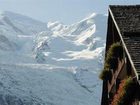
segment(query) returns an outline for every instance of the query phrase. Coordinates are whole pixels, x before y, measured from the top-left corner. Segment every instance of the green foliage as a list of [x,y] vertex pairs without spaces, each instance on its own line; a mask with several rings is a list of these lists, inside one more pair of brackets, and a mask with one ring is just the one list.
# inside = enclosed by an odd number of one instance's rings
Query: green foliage
[[122,59],[123,57],[123,50],[122,46],[118,41],[117,43],[113,43],[109,49],[108,52],[108,56],[112,56]]
[[109,68],[115,70],[117,68],[118,64],[118,58],[121,59],[123,58],[123,49],[121,45],[119,45],[121,44],[117,42],[117,43],[112,44],[109,49],[107,53],[106,59],[105,60],[105,64],[106,62],[109,66]]
[[112,76],[112,74],[110,70],[108,68],[109,65],[106,64],[104,68],[101,72],[99,76],[100,79],[103,80],[110,80]]
[[134,92],[136,88],[135,87],[136,85],[133,81],[131,77],[128,78],[123,80],[122,81],[119,86],[119,88],[116,95],[115,95],[113,100],[111,104],[112,105],[128,105],[133,96]]
[[100,79],[102,80],[106,80],[108,76],[109,70],[102,70],[99,76]]
[[115,70],[118,66],[118,58],[121,59],[123,58],[123,49],[121,45],[119,45],[121,44],[117,42],[117,43],[112,44],[109,49],[107,53],[107,55],[105,61],[104,68],[101,72],[99,76],[100,79],[103,80],[110,80],[112,78],[112,74],[110,70],[111,69]]

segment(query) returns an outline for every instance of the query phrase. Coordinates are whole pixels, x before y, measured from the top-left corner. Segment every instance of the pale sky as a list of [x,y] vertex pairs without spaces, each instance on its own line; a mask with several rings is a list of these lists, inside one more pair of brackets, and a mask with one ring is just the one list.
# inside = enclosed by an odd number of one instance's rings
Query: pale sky
[[0,11],[9,11],[18,13],[29,16],[35,19],[40,20],[44,22],[53,21],[60,21],[66,24],[71,24],[80,20],[92,13],[94,12],[102,14],[106,14],[107,13],[107,9],[109,4],[116,4],[114,5],[121,4],[140,4],[140,0],[0,0]]

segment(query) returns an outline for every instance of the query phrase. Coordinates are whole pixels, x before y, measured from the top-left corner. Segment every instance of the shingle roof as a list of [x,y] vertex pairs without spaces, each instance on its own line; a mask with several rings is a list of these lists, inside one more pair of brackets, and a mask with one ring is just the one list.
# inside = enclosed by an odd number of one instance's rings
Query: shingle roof
[[115,18],[115,20],[116,20],[119,27],[122,33],[123,32],[140,32],[140,5],[135,5],[133,6],[110,6],[111,9]]
[[132,61],[133,61],[133,63],[138,74],[139,76],[140,74],[140,5],[135,5],[131,6],[110,6],[110,10],[111,10],[115,20],[117,24],[121,34],[123,40],[125,44]]

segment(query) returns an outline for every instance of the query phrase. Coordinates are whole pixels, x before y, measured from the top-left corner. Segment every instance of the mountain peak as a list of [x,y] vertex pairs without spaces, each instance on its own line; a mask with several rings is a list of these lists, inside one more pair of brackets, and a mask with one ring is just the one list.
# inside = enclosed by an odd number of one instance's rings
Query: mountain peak
[[95,17],[97,14],[95,13],[93,13],[87,16],[82,20],[81,21],[81,22],[87,20],[88,20]]
[[[98,80],[98,72],[101,68],[103,56],[104,46],[104,40],[103,36],[105,32],[106,28],[104,27],[106,20],[103,16],[93,13],[81,21],[71,25],[63,25],[60,21],[52,22],[48,22],[48,25],[30,18],[26,16],[15,13],[8,11],[4,11],[0,16],[4,16],[0,21],[0,31],[3,35],[0,36],[0,86],[1,86],[0,91],[0,104],[5,105],[9,104],[16,105],[28,104],[33,105],[46,105],[50,104],[57,105],[55,104],[64,105],[87,105],[91,104],[98,105],[100,102],[101,93],[100,84]],[[18,31],[24,32],[22,33]]]
[[87,15],[87,19],[95,17],[97,14],[98,13],[91,13],[88,17]]
[[50,28],[58,25],[62,23],[58,21],[53,22],[49,21],[51,22],[48,22],[47,26],[49,27],[47,28]]
[[20,15],[22,14],[18,14],[14,12],[8,11],[0,11],[0,15],[5,16],[15,16]]
[[[9,32],[14,31],[16,34],[30,34],[28,35],[39,33],[37,32],[43,31],[47,29],[47,24],[43,22],[36,20],[24,15],[9,11],[1,11],[0,14],[0,21],[1,25],[5,26],[3,25],[5,25],[7,29],[2,29],[5,30],[9,30],[5,32]],[[20,31],[18,30],[22,30],[22,32]],[[6,34],[7,36],[7,33]]]

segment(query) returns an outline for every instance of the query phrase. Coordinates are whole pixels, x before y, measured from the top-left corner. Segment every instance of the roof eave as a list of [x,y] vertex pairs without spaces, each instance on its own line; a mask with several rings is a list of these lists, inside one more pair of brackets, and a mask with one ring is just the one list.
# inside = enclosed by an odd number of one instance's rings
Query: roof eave
[[114,17],[113,13],[110,8],[109,6],[109,11],[111,16],[113,20],[115,25],[118,32],[123,45],[128,56],[128,60],[129,59],[133,69],[134,69],[134,72],[136,75],[137,80],[139,80],[139,77],[133,62],[127,48],[122,37],[122,35],[116,21]]

